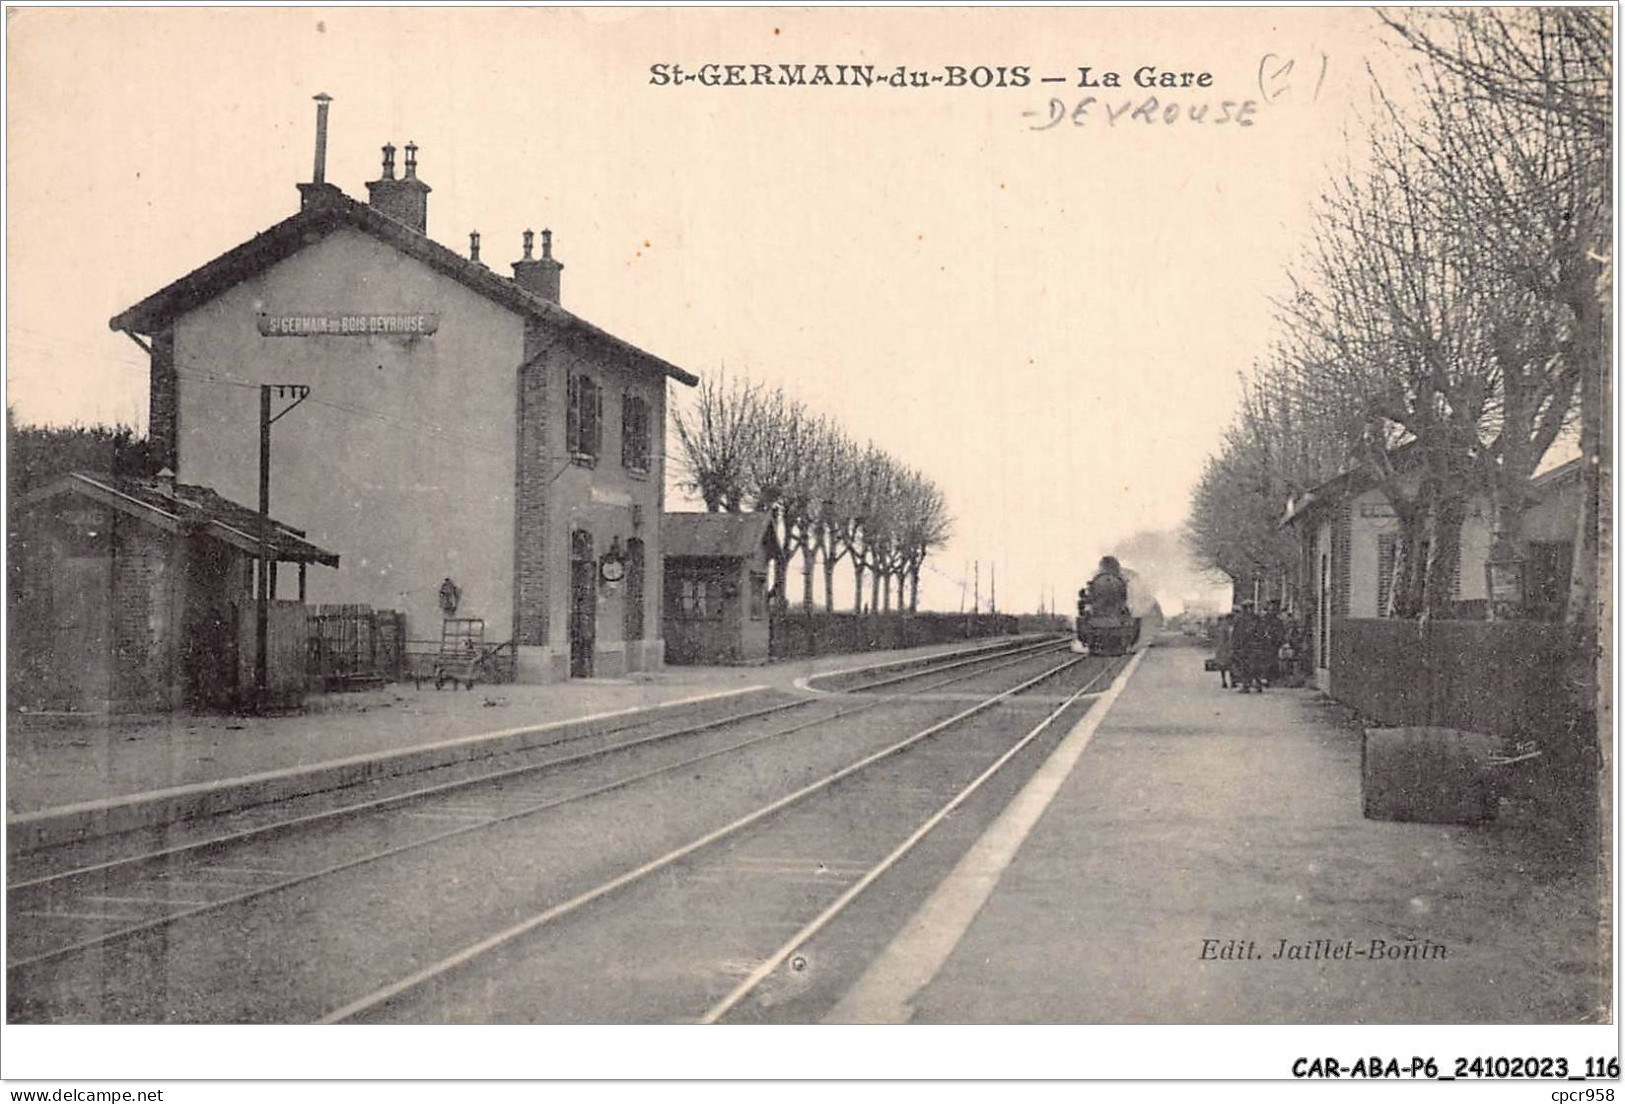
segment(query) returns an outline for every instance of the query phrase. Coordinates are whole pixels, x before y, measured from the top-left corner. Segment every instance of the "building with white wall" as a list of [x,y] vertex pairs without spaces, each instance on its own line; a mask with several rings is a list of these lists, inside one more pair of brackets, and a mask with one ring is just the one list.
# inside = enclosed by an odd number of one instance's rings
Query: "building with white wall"
[[[1315,680],[1322,689],[1329,688],[1333,638],[1339,620],[1389,617],[1392,593],[1399,567],[1396,552],[1400,527],[1394,507],[1383,490],[1361,469],[1328,480],[1290,505],[1285,522],[1297,531],[1302,551],[1301,596]],[[1525,616],[1546,621],[1561,618],[1573,555],[1573,533],[1579,505],[1579,461],[1570,461],[1533,480],[1533,500],[1524,514],[1515,549],[1525,565]],[[1470,496],[1460,534],[1460,551],[1451,599],[1458,616],[1483,620],[1487,594],[1485,566],[1494,543],[1494,516],[1489,495],[1482,492]],[[1421,475],[1412,470],[1401,476],[1412,494]]]
[[417,148],[408,145],[403,175],[397,178],[392,145],[364,203],[322,179],[325,115],[320,115],[316,180],[300,186],[300,211],[126,309],[109,322],[150,350],[150,434],[178,478],[247,504],[258,501],[260,385],[305,385],[310,397],[271,427],[270,504],[275,514],[301,526],[313,542],[342,554],[341,569],[312,575],[308,602],[365,604],[406,614],[408,636],[432,641],[448,613],[484,620],[486,642],[513,642],[521,680],[617,674],[662,663],[661,533],[667,381],[693,386],[697,377],[590,324],[560,305],[561,270],[544,229],[539,252],[529,231],[509,277],[483,263],[476,234],[465,257],[426,236],[429,188],[418,176]]

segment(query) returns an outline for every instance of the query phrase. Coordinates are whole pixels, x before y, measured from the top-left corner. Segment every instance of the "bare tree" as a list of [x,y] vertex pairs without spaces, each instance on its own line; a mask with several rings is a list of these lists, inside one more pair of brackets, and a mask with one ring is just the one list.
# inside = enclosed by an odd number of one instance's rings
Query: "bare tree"
[[688,413],[677,409],[675,419],[686,475],[681,486],[698,494],[709,512],[742,510],[750,490],[751,458],[758,441],[760,388],[746,380],[729,381],[723,373],[702,381]]
[[870,591],[869,611],[879,613],[881,575],[890,552],[894,524],[892,491],[895,478],[895,463],[871,442],[856,467],[852,484],[853,506],[853,528],[847,542],[854,573],[854,612],[863,613],[863,589],[866,571],[869,577]]
[[1317,461],[1316,443],[1328,440],[1294,410],[1291,391],[1271,392],[1285,383],[1280,367],[1245,385],[1241,409],[1227,433],[1219,455],[1209,460],[1194,492],[1185,530],[1185,542],[1199,563],[1227,575],[1238,592],[1250,591],[1256,581],[1290,578],[1300,555],[1295,541],[1280,526],[1291,499],[1337,472],[1336,462]]
[[1529,478],[1562,427],[1577,389],[1585,491],[1577,531],[1569,610],[1570,620],[1595,620],[1601,486],[1609,480],[1612,454],[1604,426],[1612,321],[1608,310],[1612,231],[1612,24],[1607,8],[1570,8],[1442,10],[1381,14],[1386,24],[1428,61],[1421,80],[1428,116],[1415,131],[1418,147],[1448,172],[1454,186],[1441,195],[1455,220],[1456,241],[1486,254],[1486,262],[1497,267],[1525,318],[1508,318],[1498,336],[1504,375],[1498,432],[1482,453],[1496,493],[1498,537],[1515,540],[1529,493]]
[[861,466],[864,455],[846,436],[837,434],[827,442],[822,469],[823,489],[819,500],[814,528],[814,542],[823,565],[826,610],[834,611],[834,574],[837,563],[852,553],[857,542],[861,511]]
[[919,473],[910,471],[903,480],[899,547],[899,609],[903,608],[902,584],[906,578],[908,588],[907,609],[911,612],[918,612],[919,572],[931,552],[943,546],[951,535],[952,523],[943,494],[934,483]]
[[1499,287],[1477,253],[1447,248],[1446,229],[1437,217],[1436,195],[1449,184],[1391,127],[1374,130],[1369,172],[1349,175],[1324,199],[1309,278],[1289,304],[1287,323],[1297,331],[1299,349],[1309,350],[1301,376],[1306,393],[1322,395],[1326,404],[1365,412],[1362,457],[1392,503],[1400,524],[1396,613],[1449,617],[1459,568],[1460,532],[1477,480],[1473,465],[1498,370],[1491,334],[1499,309]]
[[921,475],[904,469],[873,443],[861,450],[825,419],[816,417],[778,388],[768,390],[746,381],[707,381],[701,388],[689,413],[678,413],[677,423],[688,479],[683,485],[699,492],[709,510],[737,512],[746,508],[771,514],[778,539],[773,568],[772,599],[777,609],[786,607],[789,566],[798,554],[802,559],[802,606],[811,610],[817,562],[822,559],[826,608],[834,608],[834,565],[848,558],[854,569],[855,611],[863,612],[863,586],[867,575],[872,611],[891,609],[894,583],[898,609],[902,608],[904,579],[913,577],[917,604],[918,570],[928,553],[947,539],[948,523],[943,495]]
[[771,513],[778,536],[773,567],[772,600],[779,609],[787,603],[787,579],[789,563],[807,539],[807,494],[813,453],[817,445],[817,426],[801,405],[776,388],[767,392],[758,392],[750,417],[752,446],[746,462],[748,495],[754,510]]

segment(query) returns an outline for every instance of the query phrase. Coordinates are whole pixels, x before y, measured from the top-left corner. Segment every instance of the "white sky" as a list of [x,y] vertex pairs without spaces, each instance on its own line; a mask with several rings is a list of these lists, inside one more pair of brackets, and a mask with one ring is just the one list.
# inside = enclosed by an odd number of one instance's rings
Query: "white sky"
[[[938,480],[956,519],[956,537],[928,571],[922,605],[957,609],[964,565],[981,560],[984,595],[996,560],[1001,609],[1032,609],[1051,588],[1065,607],[1100,555],[1138,530],[1174,528],[1234,406],[1238,376],[1267,345],[1271,297],[1305,234],[1311,205],[1345,151],[1344,128],[1368,94],[1367,58],[1389,73],[1395,65],[1373,14],[1364,9],[464,11],[460,10],[26,10],[9,12],[7,396],[25,421],[146,421],[145,357],[106,326],[109,316],[298,209],[294,185],[311,177],[314,92],[333,94],[327,178],[362,199],[384,141],[419,142],[432,237],[465,252],[469,229],[482,231],[484,259],[500,272],[518,256],[521,229],[552,227],[570,310],[701,375],[726,368],[777,385]],[[651,63],[871,62],[883,69],[1030,65],[1035,82],[1025,90],[651,87]],[[1211,104],[1260,98],[1260,69],[1279,71],[1253,127],[1106,121],[1097,102],[1083,126],[1034,131],[1053,97]],[[1213,73],[1209,90],[1076,89],[1078,66],[1129,74],[1140,64]]]

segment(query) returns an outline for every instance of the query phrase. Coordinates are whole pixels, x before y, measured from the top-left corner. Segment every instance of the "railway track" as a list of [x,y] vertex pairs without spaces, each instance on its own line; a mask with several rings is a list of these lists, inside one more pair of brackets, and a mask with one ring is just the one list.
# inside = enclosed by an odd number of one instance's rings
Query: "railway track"
[[[16,978],[45,965],[203,917],[454,838],[557,809],[817,726],[884,707],[885,699],[850,706],[815,698],[793,699],[682,725],[632,724],[595,739],[567,741],[587,747],[551,746],[501,758],[518,762],[386,792],[348,801],[325,794],[320,808],[267,818],[265,809],[252,811],[213,830],[204,825],[195,837],[86,861],[43,863],[8,886],[8,977]],[[855,684],[855,690],[913,682],[932,689],[1032,661],[1057,649],[1055,641],[980,649],[972,656],[951,655],[917,669]],[[507,793],[492,801],[489,791],[599,763],[629,766],[587,783],[535,795]],[[254,848],[322,832],[320,851],[320,861],[263,862]],[[715,734],[724,740],[677,759],[640,764],[638,758]],[[762,721],[794,713],[800,718],[787,725],[761,726]],[[351,839],[333,840],[333,832],[346,829]]]
[[[806,916],[781,943],[744,955],[709,948],[696,957],[722,967],[701,984],[685,989],[639,989],[635,1013],[601,1006],[585,1015],[586,1022],[613,1022],[624,1019],[724,1021],[771,981],[793,989],[810,964],[798,952],[834,925],[862,894],[880,881],[1017,756],[1030,750],[1078,701],[1105,683],[1123,664],[1104,666],[1014,739],[998,739],[996,726],[980,733],[993,745],[967,756],[978,770],[945,786],[897,787],[883,775],[840,794],[836,810],[862,804],[879,793],[902,798],[884,830],[863,841],[845,836],[838,842],[844,861],[832,866],[816,857],[832,844],[828,828],[844,819],[838,811],[806,812],[804,802],[827,796],[857,776],[991,710],[1061,672],[1088,662],[1073,658],[914,733],[757,810],[573,898],[553,906],[329,1013],[323,1022],[413,1022],[431,1008],[434,1015],[504,1022],[516,1018],[550,1018],[536,1012],[549,1003],[542,994],[569,990],[581,979],[559,974],[560,963],[601,961],[599,954],[560,953],[571,940],[622,947],[622,974],[659,976],[658,963],[625,961],[639,956],[640,943],[628,938],[631,930],[660,929],[658,917],[679,910],[674,898],[687,896],[685,935],[713,942],[729,942],[728,910],[755,896],[761,882],[796,903],[774,909],[776,924],[763,924],[751,942],[764,948],[760,936],[785,925],[785,914]],[[699,889],[657,883],[604,927],[580,925],[548,942],[520,943],[615,895],[632,892],[678,864],[693,864],[687,880]],[[702,917],[701,911],[717,883],[734,883],[736,893]],[[806,881],[825,882],[814,895],[801,892]],[[743,838],[741,848],[719,854],[723,844]],[[725,991],[715,992],[716,982],[740,975]],[[742,895],[736,889],[740,878],[754,884]],[[816,910],[803,898],[818,897]]]
[[[235,843],[476,784],[646,744],[681,737],[812,704],[812,698],[792,698],[686,724],[635,716],[591,733],[572,735],[530,748],[251,807],[157,830],[144,830],[10,855],[8,892],[34,888],[73,877],[105,872]],[[957,651],[911,663],[923,664],[918,669],[869,681],[864,672],[896,666],[885,664],[835,676],[852,680],[851,692],[861,692],[972,666],[995,670],[1008,658],[1053,650],[1057,643],[1048,640]]]
[[[243,835],[161,849],[35,877],[8,890],[14,951],[8,977],[13,1020],[291,1020],[369,1018],[443,977],[481,968],[533,933],[688,862],[820,795],[854,787],[879,764],[912,754],[932,737],[1002,709],[1081,662],[1056,641],[864,680],[841,695],[779,703],[661,732],[649,732],[463,780],[259,827]],[[403,987],[367,934],[421,919],[424,939],[408,938],[400,960],[446,966]],[[969,709],[928,698],[938,688],[993,676],[1013,683]],[[290,968],[270,993],[230,988],[234,961],[254,975],[274,974],[279,957]],[[367,967],[324,978],[319,961],[335,955],[335,942],[372,956]],[[50,923],[50,913],[116,915],[88,937]],[[445,906],[421,894],[391,910],[386,897],[404,879],[417,887],[438,880]],[[607,838],[629,836],[599,850],[578,841],[595,832],[566,822],[596,816]],[[514,919],[481,939],[456,939],[503,915]],[[903,742],[879,739],[903,723],[917,729]],[[1086,684],[1050,714],[1049,724],[1090,688]],[[536,911],[520,907],[540,891],[553,900]],[[714,772],[721,796],[708,789],[701,772]],[[666,800],[685,812],[649,813]],[[589,816],[572,810],[607,805]],[[1096,682],[1110,673],[1097,662]]]

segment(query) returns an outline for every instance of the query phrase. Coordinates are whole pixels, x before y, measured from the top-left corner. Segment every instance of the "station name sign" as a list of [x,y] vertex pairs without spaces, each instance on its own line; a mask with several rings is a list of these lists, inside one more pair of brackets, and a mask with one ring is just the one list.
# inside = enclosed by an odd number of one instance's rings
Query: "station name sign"
[[296,337],[323,336],[426,336],[437,332],[440,315],[417,313],[363,314],[313,314],[289,315],[260,313],[258,317],[259,332],[265,336]]

